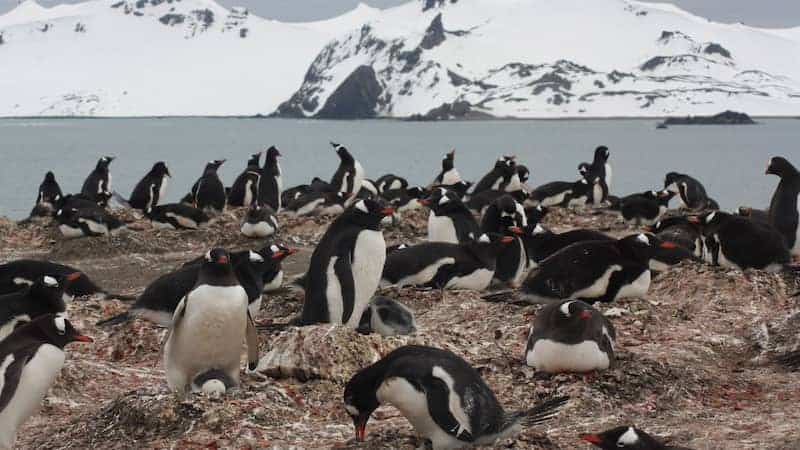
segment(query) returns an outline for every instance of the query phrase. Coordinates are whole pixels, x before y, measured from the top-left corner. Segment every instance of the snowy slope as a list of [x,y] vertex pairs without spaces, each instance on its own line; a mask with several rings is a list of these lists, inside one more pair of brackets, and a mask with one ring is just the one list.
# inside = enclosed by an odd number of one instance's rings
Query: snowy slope
[[467,102],[474,111],[500,117],[620,116],[649,116],[716,113],[724,109],[736,109],[759,115],[800,115],[800,36],[796,30],[762,30],[741,25],[716,24],[669,5],[618,0],[423,0],[388,10],[368,24],[332,42],[316,57],[300,89],[277,110],[281,116],[327,116],[349,112],[341,105],[359,102],[358,112],[372,109],[368,115],[398,117],[425,113],[445,103]]
[[374,11],[360,8],[335,20],[314,24],[290,24],[260,19],[239,8],[225,9],[212,0],[95,0],[78,4],[44,8],[29,0],[0,18],[0,115],[87,115],[110,116],[171,115],[251,115],[270,112],[300,85],[309,62],[332,37],[367,19]]

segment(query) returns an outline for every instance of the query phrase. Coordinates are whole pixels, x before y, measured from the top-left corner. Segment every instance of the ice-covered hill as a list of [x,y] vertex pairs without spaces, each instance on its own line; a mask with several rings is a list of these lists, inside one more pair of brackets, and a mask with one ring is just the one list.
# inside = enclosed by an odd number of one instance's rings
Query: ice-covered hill
[[496,117],[653,116],[713,113],[732,108],[754,115],[800,115],[800,29],[770,30],[713,23],[669,5],[620,0],[419,0],[384,11],[363,6],[332,20],[295,24],[262,19],[241,8],[225,9],[212,0],[94,0],[46,9],[29,0],[0,18],[0,116],[67,116],[253,115],[274,113],[296,117],[403,117],[418,115],[436,118],[491,115]]

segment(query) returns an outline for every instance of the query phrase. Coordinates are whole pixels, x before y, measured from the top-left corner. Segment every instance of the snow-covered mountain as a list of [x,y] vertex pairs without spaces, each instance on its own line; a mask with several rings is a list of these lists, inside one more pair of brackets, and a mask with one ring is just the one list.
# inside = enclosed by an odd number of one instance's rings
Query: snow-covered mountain
[[283,23],[256,17],[243,8],[225,9],[212,0],[94,0],[46,9],[29,0],[0,18],[0,116],[80,115],[85,116],[237,115],[271,114],[296,117],[405,117],[416,115],[438,118],[491,115],[496,117],[653,116],[714,113],[730,108],[756,115],[800,115],[800,28],[772,30],[713,23],[668,5],[619,0],[421,0],[383,11],[363,6],[332,20],[308,23]]

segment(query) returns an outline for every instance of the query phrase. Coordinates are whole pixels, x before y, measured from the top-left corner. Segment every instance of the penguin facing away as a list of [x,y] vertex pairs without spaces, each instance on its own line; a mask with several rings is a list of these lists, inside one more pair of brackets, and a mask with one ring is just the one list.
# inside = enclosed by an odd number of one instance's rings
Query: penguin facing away
[[237,207],[248,207],[258,200],[259,194],[261,176],[260,159],[261,152],[251,155],[251,156],[244,171],[236,178],[230,190],[228,197],[228,204]]
[[47,313],[18,328],[5,339],[0,342],[0,449],[13,449],[17,432],[20,426],[38,410],[43,399],[62,369],[65,360],[64,347],[71,342],[92,342],[92,339],[79,333],[64,316]]
[[64,313],[66,309],[65,301],[71,300],[72,296],[65,293],[65,288],[71,281],[76,280],[82,275],[79,271],[64,277],[56,278],[46,275],[37,280],[24,290],[0,296],[0,340],[4,339],[15,329],[21,325],[40,316],[50,313]]
[[36,214],[32,213],[31,216],[38,215],[52,215],[56,210],[56,206],[61,198],[64,196],[53,172],[48,171],[39,187],[37,198],[34,209],[34,212],[39,211],[41,212]]
[[371,300],[368,308],[366,308],[361,318],[359,327],[357,331],[364,334],[377,333],[385,337],[388,336],[407,335],[415,333],[417,328],[413,312],[407,307],[399,302],[383,296],[376,296]]
[[771,199],[769,211],[769,223],[777,229],[783,236],[793,256],[800,256],[800,229],[798,225],[800,216],[798,212],[798,197],[800,193],[800,173],[787,159],[780,157],[772,157],[769,162],[766,173],[780,177],[780,181]]
[[604,450],[616,450],[620,449],[637,450],[691,450],[685,447],[669,446],[663,444],[645,432],[632,426],[622,426],[597,434],[589,434],[581,436],[582,440],[591,444]]
[[506,186],[514,175],[518,181],[519,180],[516,168],[516,164],[513,156],[504,156],[497,160],[492,170],[488,173],[473,187],[472,194],[474,195],[487,190],[504,190]]
[[462,181],[461,176],[455,167],[454,163],[455,155],[455,148],[452,151],[446,154],[442,161],[442,170],[435,178],[431,186],[443,185],[448,186],[453,185]]
[[111,180],[112,178],[108,167],[115,158],[110,156],[104,156],[99,159],[95,168],[89,175],[82,186],[81,193],[89,199],[93,201],[97,201],[97,194],[111,194]]
[[167,166],[163,161],[158,161],[151,169],[136,185],[129,199],[129,203],[132,208],[145,211],[158,205],[160,201],[165,199],[168,181],[171,176]]
[[601,312],[584,302],[576,300],[566,300],[549,304],[538,312],[529,334],[525,355],[526,363],[537,370],[550,373],[569,372],[579,373],[607,369],[613,366],[615,360],[614,355],[615,330],[611,323],[605,318]]
[[[248,296],[236,277],[227,252],[221,248],[209,250],[199,271],[196,283],[176,308],[164,350],[164,361],[168,385],[175,392],[185,395],[192,391],[220,394],[228,388],[228,384],[238,386],[242,345],[246,340],[248,349],[248,369],[254,370],[258,361],[258,346],[256,330],[248,311]],[[225,380],[211,379],[203,376],[210,371],[221,371],[226,375]]]
[[621,199],[621,213],[625,221],[637,225],[651,225],[658,221],[668,210],[669,201],[675,196],[674,192],[668,190],[664,190],[659,192],[653,191],[646,191],[642,193],[631,195]]
[[59,209],[56,213],[55,217],[60,232],[67,239],[71,239],[83,237],[100,236],[113,234],[125,228],[125,224],[113,215],[99,208],[85,209],[67,208],[69,209]]
[[331,223],[312,254],[305,283],[305,300],[300,322],[304,325],[319,323],[343,324],[351,328],[357,328],[362,314],[378,286],[386,258],[386,245],[380,226],[383,217],[392,215],[394,210],[372,200],[359,200]]
[[225,188],[217,172],[219,167],[224,164],[225,160],[213,160],[208,162],[201,177],[196,181],[191,190],[194,206],[202,210],[209,209],[218,212],[222,212],[225,208],[227,196]]
[[490,445],[498,441],[515,435],[524,428],[549,420],[569,398],[565,397],[552,398],[529,409],[515,412],[506,412],[490,388],[475,369],[463,359],[448,351],[429,347],[409,345],[396,349],[374,364],[356,373],[345,386],[344,395],[345,409],[352,418],[357,440],[364,441],[366,434],[366,425],[373,412],[382,404],[390,404],[399,410],[411,424],[417,433],[430,441],[434,450],[455,449],[470,446]]
[[719,209],[718,205],[707,195],[705,188],[700,181],[686,174],[675,172],[670,172],[665,175],[664,188],[679,195],[680,209],[687,209],[691,211],[701,211],[707,209]]
[[280,212],[282,207],[281,198],[281,194],[283,189],[282,172],[278,160],[282,155],[276,147],[272,146],[267,150],[263,167],[261,173],[258,195],[258,203],[269,206],[276,212]]

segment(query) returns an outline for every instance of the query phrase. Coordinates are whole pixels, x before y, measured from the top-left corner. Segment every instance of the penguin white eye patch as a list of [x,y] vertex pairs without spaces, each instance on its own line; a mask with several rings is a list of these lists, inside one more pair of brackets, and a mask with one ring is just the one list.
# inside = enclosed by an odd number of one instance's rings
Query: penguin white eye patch
[[645,244],[649,246],[650,242],[647,236],[643,234],[639,234],[636,239]]
[[56,279],[52,277],[48,276],[45,276],[43,280],[45,285],[49,287],[58,287],[59,285]]
[[254,263],[262,262],[264,261],[263,257],[259,254],[255,252],[251,251],[249,253],[249,258],[251,262],[256,262]]
[[271,245],[270,248],[271,251],[274,252],[278,252],[279,250],[279,248],[275,245]]
[[54,324],[56,328],[59,332],[60,334],[64,334],[66,331],[66,319],[65,317],[61,315],[57,315],[54,320]]
[[716,213],[715,212],[711,212],[706,218],[706,223],[710,223],[714,218]]
[[483,234],[479,237],[478,241],[482,243],[490,243],[490,239],[487,234]]
[[355,207],[359,210],[365,213],[367,213],[369,212],[367,207],[364,201],[362,200],[358,202]]
[[440,199],[439,204],[439,205],[443,205],[449,202],[450,201],[448,197],[445,195]]

